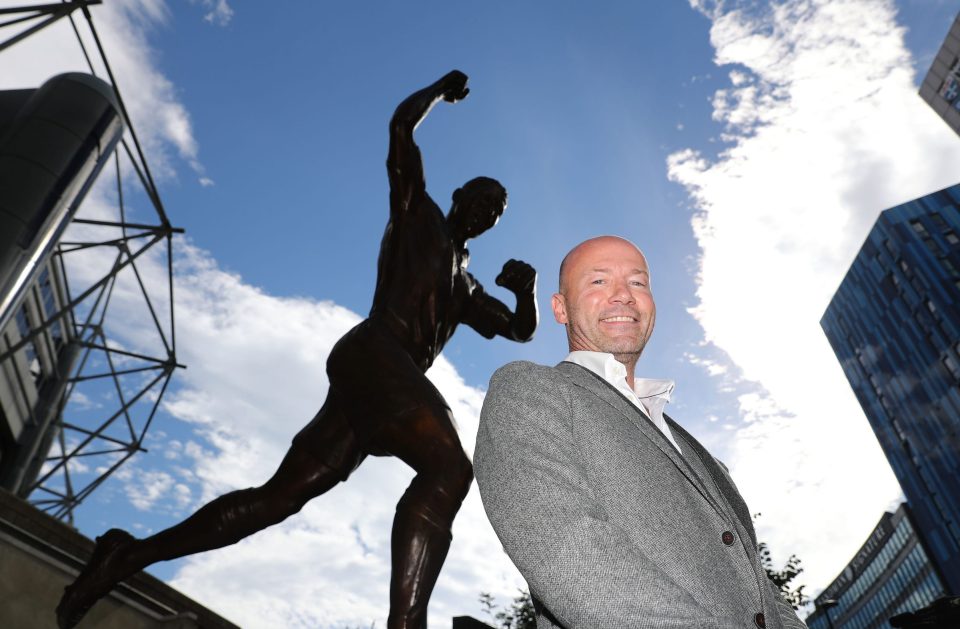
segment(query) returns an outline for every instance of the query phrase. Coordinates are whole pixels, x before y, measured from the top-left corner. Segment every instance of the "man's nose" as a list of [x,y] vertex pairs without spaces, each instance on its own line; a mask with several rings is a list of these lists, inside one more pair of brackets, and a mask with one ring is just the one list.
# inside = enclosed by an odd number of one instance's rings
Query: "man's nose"
[[636,301],[630,289],[629,283],[626,279],[613,281],[611,285],[611,294],[608,300],[613,303],[632,304]]

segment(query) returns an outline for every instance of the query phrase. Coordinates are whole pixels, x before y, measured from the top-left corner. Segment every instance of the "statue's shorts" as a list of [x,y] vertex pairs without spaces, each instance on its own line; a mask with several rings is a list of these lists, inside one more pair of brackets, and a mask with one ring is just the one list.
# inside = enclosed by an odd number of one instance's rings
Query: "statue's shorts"
[[[310,439],[314,448],[329,452],[329,466],[356,468],[365,455],[395,455],[406,460],[411,440],[422,441],[426,436],[440,448],[446,443],[459,449],[459,442],[451,410],[440,393],[416,364],[397,338],[381,320],[367,319],[346,333],[334,346],[327,361],[330,390],[325,404],[314,420],[294,440]],[[342,444],[339,450],[329,451],[332,443]],[[353,463],[355,449],[363,454]]]

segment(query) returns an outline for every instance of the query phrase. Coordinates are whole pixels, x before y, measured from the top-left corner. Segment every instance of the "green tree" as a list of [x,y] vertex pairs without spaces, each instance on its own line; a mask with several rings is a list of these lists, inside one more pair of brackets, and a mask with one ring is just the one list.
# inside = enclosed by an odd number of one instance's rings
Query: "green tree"
[[535,612],[529,592],[525,590],[518,590],[518,594],[506,609],[498,609],[493,596],[488,593],[480,593],[479,599],[485,613],[493,619],[497,629],[536,629],[536,623]]
[[769,578],[779,590],[785,599],[796,611],[807,602],[808,598],[803,592],[805,585],[791,587],[792,580],[802,572],[801,561],[795,554],[791,555],[781,570],[774,569],[768,545],[764,542],[759,542],[758,549],[762,565]]
[[[791,554],[783,568],[779,570],[774,569],[769,548],[765,542],[759,542],[758,551],[762,565],[769,578],[779,590],[786,601],[796,610],[808,602],[809,598],[803,593],[804,585],[790,587],[793,581],[803,570],[800,559],[795,554]],[[752,516],[754,522],[761,514],[757,513]]]

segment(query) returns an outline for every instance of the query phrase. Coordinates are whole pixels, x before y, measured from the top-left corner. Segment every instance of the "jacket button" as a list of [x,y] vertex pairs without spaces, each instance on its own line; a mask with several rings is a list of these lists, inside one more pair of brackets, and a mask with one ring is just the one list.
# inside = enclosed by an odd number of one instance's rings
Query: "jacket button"
[[721,540],[725,545],[729,546],[733,544],[735,540],[734,534],[730,531],[724,531],[721,536]]
[[765,618],[763,613],[757,613],[754,618],[756,625],[761,629],[765,629]]

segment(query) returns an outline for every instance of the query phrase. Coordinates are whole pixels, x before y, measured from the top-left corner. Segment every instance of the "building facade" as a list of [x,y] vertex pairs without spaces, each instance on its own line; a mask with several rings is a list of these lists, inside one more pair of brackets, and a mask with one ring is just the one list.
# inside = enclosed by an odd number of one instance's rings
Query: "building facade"
[[919,92],[922,99],[928,103],[934,110],[956,133],[960,135],[960,14],[952,24],[942,45],[921,85]]
[[895,513],[884,513],[874,530],[863,545],[837,578],[815,599],[817,610],[806,619],[809,629],[871,629],[889,626],[888,619],[900,613],[921,608],[945,593],[943,581],[918,538],[906,504],[902,504]]
[[924,540],[951,594],[960,594],[960,184],[889,209],[881,214],[820,321],[824,331],[888,459],[909,503],[920,537]]
[[77,353],[71,313],[58,320],[50,320],[66,303],[65,279],[57,259],[51,259],[42,265],[37,281],[30,286],[7,326],[0,331],[0,355],[21,344],[22,339],[30,337],[29,341],[5,360],[0,361],[0,488],[22,493],[22,488],[30,485],[37,476],[54,435],[48,428],[62,409],[64,395]]
[[[74,581],[93,551],[94,543],[66,524],[42,513],[24,501],[0,488],[0,619],[0,627],[15,629],[54,627],[55,621],[54,610],[63,593],[64,587]],[[101,629],[240,629],[237,625],[191,599],[149,574],[141,572],[126,579],[92,608],[79,626]],[[236,610],[229,610],[236,617],[240,615]]]
[[[172,303],[172,237],[181,231],[170,224],[141,154],[130,149],[124,138],[125,128],[138,146],[133,129],[126,126],[115,87],[92,75],[74,72],[53,76],[35,89],[0,90],[0,486],[56,517],[72,521],[74,509],[124,462],[143,449],[142,442],[177,366]],[[114,316],[111,306],[117,286],[121,294],[142,296],[143,325],[134,344],[120,342],[115,333],[124,315]],[[82,214],[80,206],[105,166],[115,172],[116,189],[110,201],[92,216]],[[167,283],[143,282],[135,260],[156,245],[167,251]],[[124,207],[124,163],[131,163],[153,207],[145,212]],[[125,144],[126,162],[116,156],[115,147]],[[149,296],[156,289],[160,302]]]
[[[120,141],[125,127],[113,87],[90,74],[68,73],[52,77],[36,89],[0,90],[0,487],[23,497],[33,492],[51,446],[60,429],[58,421],[64,406],[75,360],[79,351],[72,312],[60,313],[67,308],[69,292],[62,257],[54,254],[83,199]],[[73,507],[67,491],[58,491]]]

